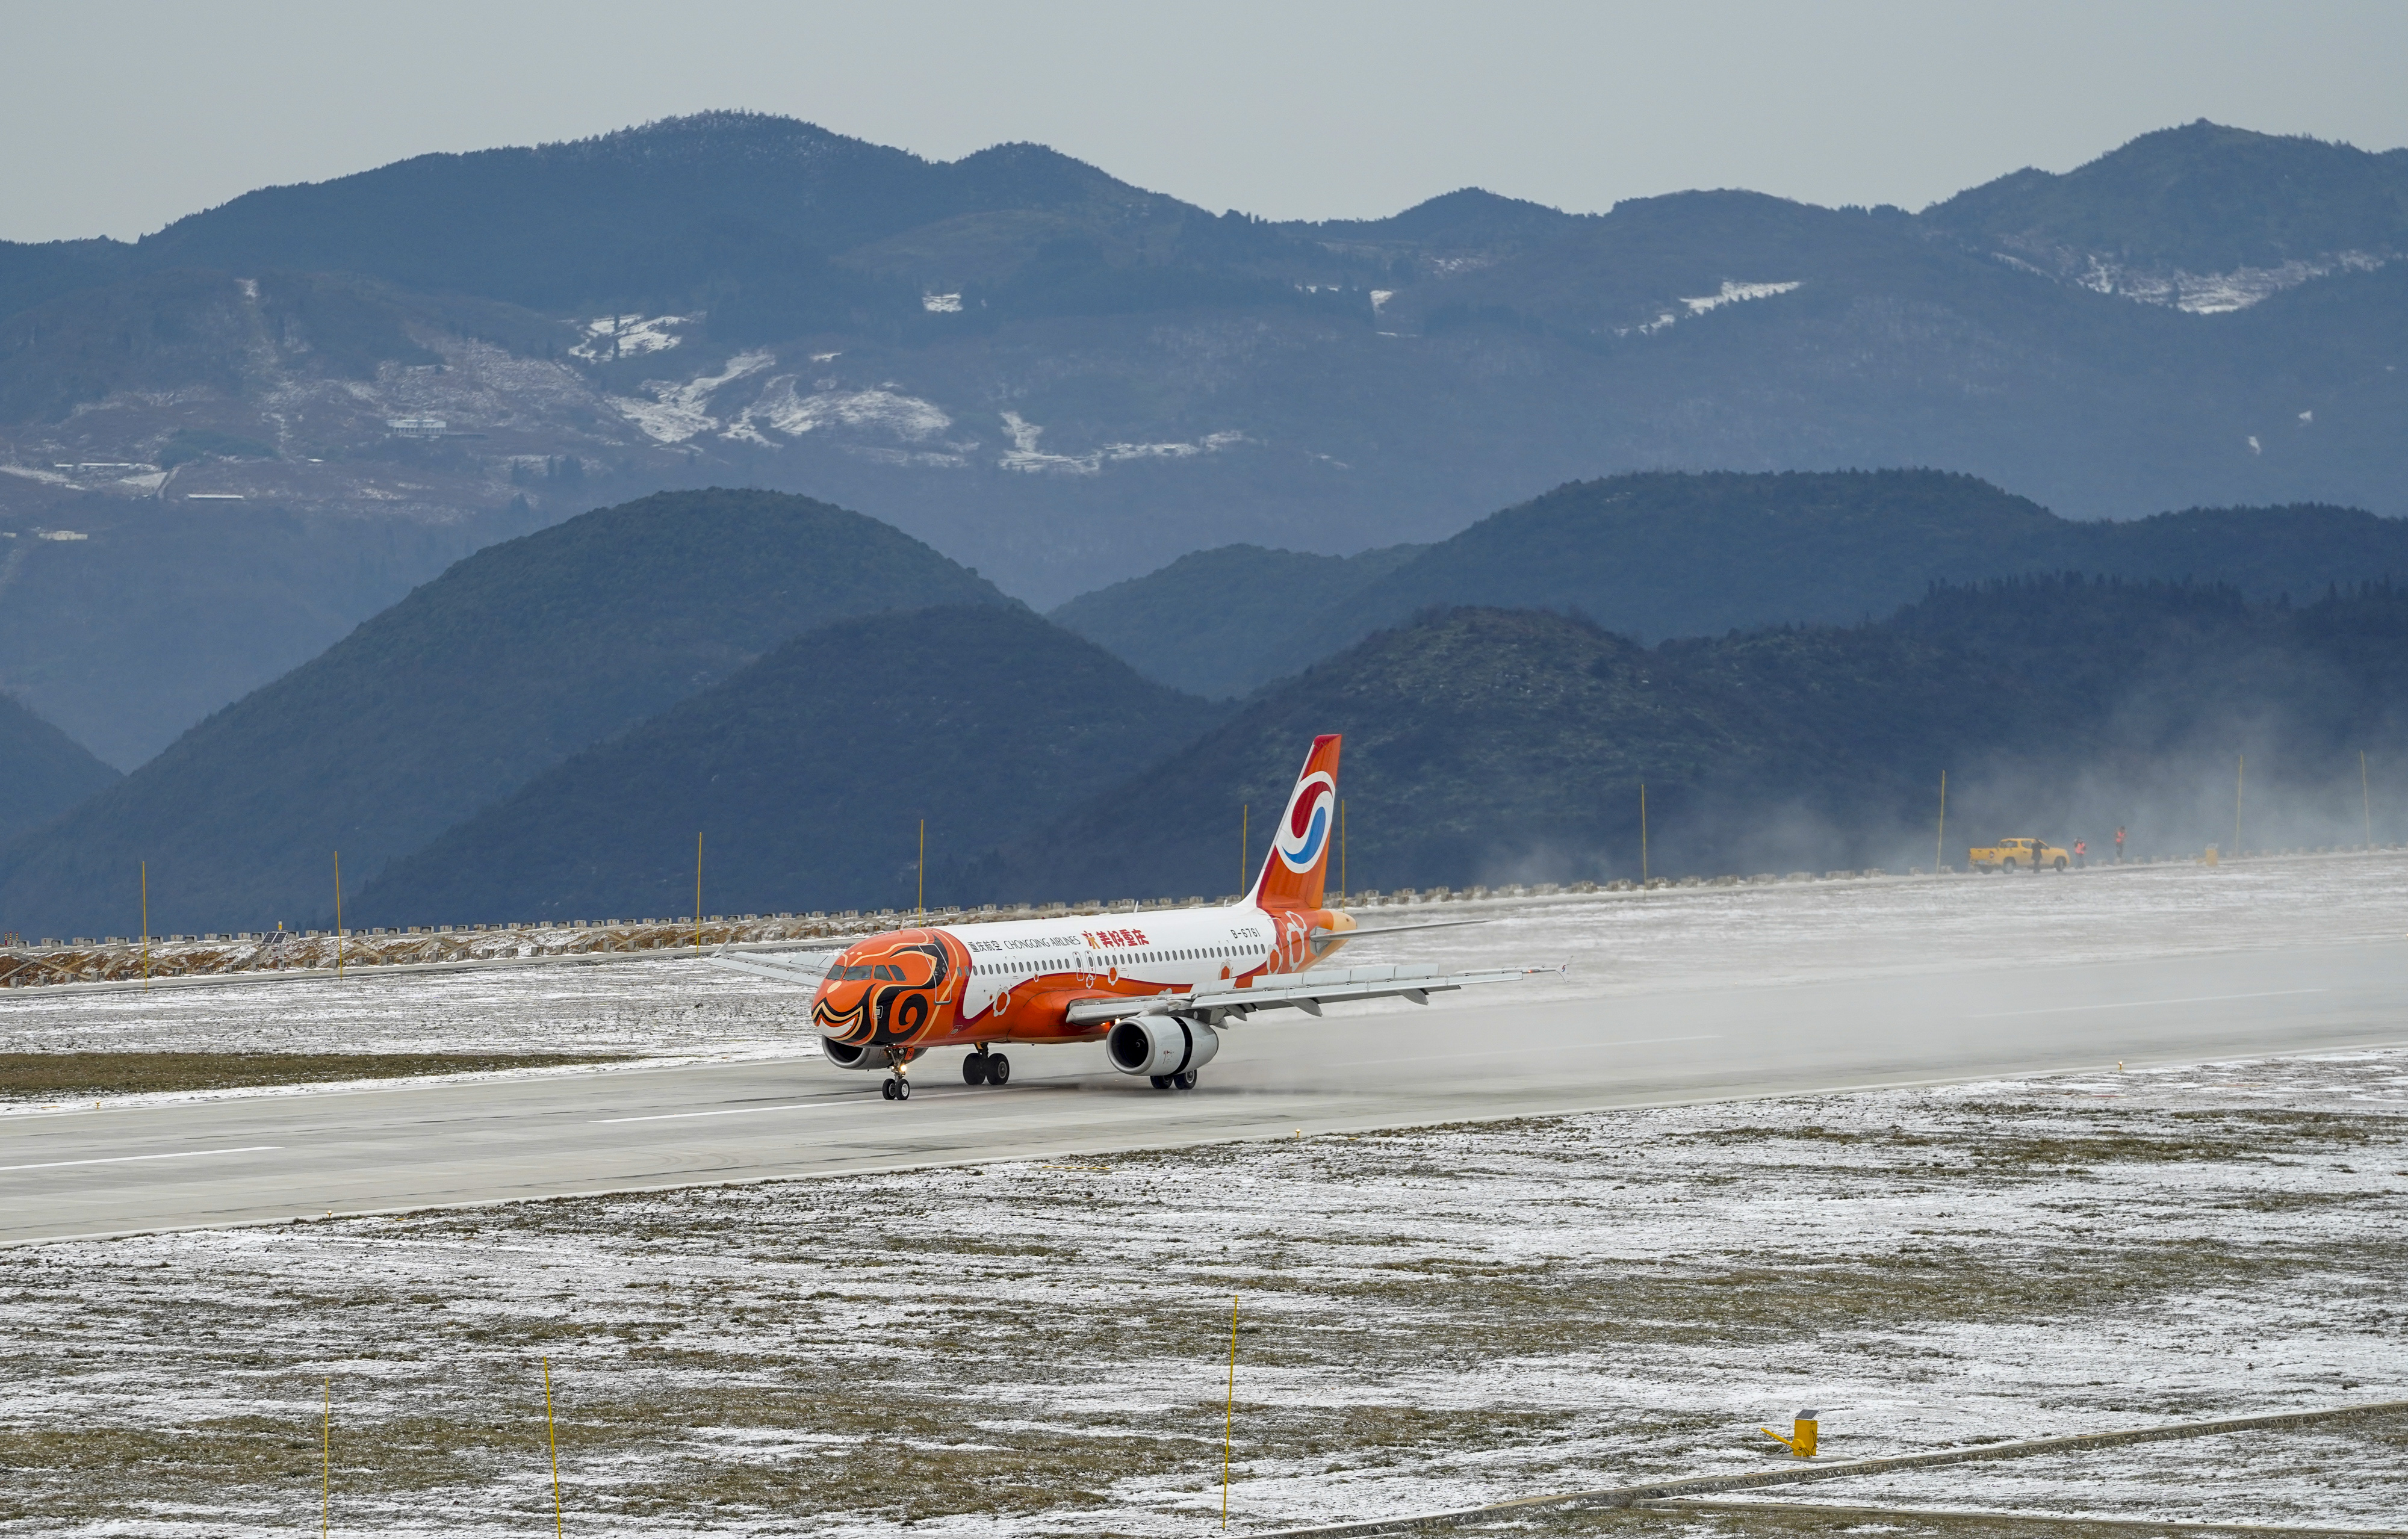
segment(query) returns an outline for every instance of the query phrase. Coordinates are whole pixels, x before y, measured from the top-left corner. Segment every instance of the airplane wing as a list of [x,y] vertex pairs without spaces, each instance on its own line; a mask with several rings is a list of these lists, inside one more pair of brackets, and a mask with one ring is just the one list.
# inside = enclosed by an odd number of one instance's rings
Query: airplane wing
[[1426,1004],[1429,994],[1484,984],[1514,981],[1553,968],[1524,968],[1443,973],[1434,966],[1368,965],[1356,967],[1326,969],[1282,976],[1276,984],[1242,989],[1209,989],[1190,993],[1079,1001],[1068,1007],[1067,1021],[1073,1025],[1092,1025],[1139,1015],[1177,1014],[1247,1015],[1257,1009],[1297,1008],[1317,1017],[1325,1004],[1399,996],[1416,1004]]
[[830,962],[839,953],[836,950],[815,952],[759,953],[737,955],[716,952],[704,959],[711,964],[801,986],[815,987],[820,983]]

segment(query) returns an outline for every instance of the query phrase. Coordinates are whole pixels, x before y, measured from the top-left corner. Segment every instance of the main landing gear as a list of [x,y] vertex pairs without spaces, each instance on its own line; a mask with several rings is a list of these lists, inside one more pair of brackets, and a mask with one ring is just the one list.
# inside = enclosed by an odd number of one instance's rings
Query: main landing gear
[[1010,1072],[1010,1061],[1006,1055],[981,1048],[965,1058],[963,1064],[964,1083],[970,1085],[989,1084],[1000,1087],[1009,1082]]
[[882,1097],[890,1101],[909,1101],[910,1093],[910,1081],[899,1073],[891,1074],[882,1086]]
[[1198,1080],[1198,1075],[1193,1070],[1173,1075],[1150,1076],[1150,1082],[1154,1089],[1184,1091],[1194,1090]]

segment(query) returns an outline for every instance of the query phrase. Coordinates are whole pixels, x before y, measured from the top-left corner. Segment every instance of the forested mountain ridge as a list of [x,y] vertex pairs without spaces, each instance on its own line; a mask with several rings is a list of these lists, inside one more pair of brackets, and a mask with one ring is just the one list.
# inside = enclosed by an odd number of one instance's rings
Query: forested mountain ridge
[[1237,695],[1308,664],[1316,654],[1298,655],[1293,648],[1297,631],[1414,559],[1426,548],[1403,544],[1340,558],[1241,544],[1189,554],[1157,571],[1080,596],[1051,611],[1048,618],[1111,651],[1147,677],[1211,699]]
[[119,773],[14,699],[0,693],[0,841],[6,841],[88,799],[120,778]]
[[[137,241],[0,247],[0,532],[95,532],[129,506],[443,530],[523,530],[664,487],[747,484],[804,491],[884,518],[1042,606],[1232,543],[1332,553],[1436,540],[1549,486],[1650,466],[1761,470],[1923,464],[1982,477],[2074,519],[2301,501],[2407,512],[2408,264],[2392,261],[2401,156],[2200,125],[2144,137],[2064,177],[2025,173],[1928,210],[1824,208],[1743,192],[1683,192],[1572,215],[1466,188],[1383,220],[1278,223],[1202,209],[1033,145],[937,163],[786,120],[711,112],[568,144],[423,157],[317,185],[261,190]],[[135,536],[111,549],[105,572],[203,590],[251,581],[241,542],[174,551]],[[344,621],[435,572],[459,542],[365,537]],[[99,552],[55,545],[22,561],[10,591],[50,612]],[[2214,303],[2100,278],[2091,259],[2225,284]],[[64,665],[0,644],[0,682],[60,711],[25,678]],[[162,633],[154,664],[255,641]],[[89,680],[92,700],[137,689],[140,669]]]
[[2373,153],[2302,136],[2271,136],[2201,121],[2143,135],[2115,151],[2061,176],[2028,168],[1956,195],[1923,212],[1922,222],[2002,257],[2103,292],[2203,313],[2240,309],[2267,295],[2335,271],[2372,268],[2408,254],[2408,149]]
[[1644,647],[1571,615],[1482,607],[1427,611],[1261,693],[1194,744],[963,874],[964,896],[1050,899],[1233,889],[1240,807],[1281,805],[1303,746],[1316,733],[1345,734],[1350,878],[1358,889],[1638,876],[1641,782],[1648,787],[1650,870],[1674,876],[1931,864],[1940,774],[1949,775],[1949,861],[1962,864],[1966,844],[2014,832],[2103,844],[2122,825],[2139,854],[2191,853],[2231,835],[2236,753],[2248,755],[2247,846],[2356,842],[2362,828],[2358,750],[2368,749],[2372,836],[2387,842],[2408,834],[2408,587],[2367,583],[2303,604],[2254,604],[2224,586],[2049,577],[1938,588],[1889,619],[1859,625],[1765,628]]
[[[1468,606],[1575,611],[1615,632],[1651,642],[1785,621],[1843,622],[1889,612],[1937,581],[1960,583],[2042,571],[2227,583],[2255,601],[2319,594],[2329,586],[2408,575],[2408,521],[2340,507],[2198,508],[2121,522],[2071,520],[1971,477],[1929,471],[1642,473],[1570,484],[1498,512],[1434,546],[1368,553],[1354,563],[1238,548],[1186,557],[1151,575],[1082,596],[1054,613],[1153,677],[1199,690],[1225,679],[1239,691],[1294,672],[1425,607]],[[1166,618],[1180,605],[1197,612],[1175,623]]]
[[356,922],[392,924],[654,916],[688,908],[699,834],[707,903],[714,911],[910,906],[916,901],[921,832],[939,871],[1051,819],[1198,732],[1223,710],[1145,679],[1098,648],[1021,608],[992,605],[896,612],[844,620],[797,635],[708,690],[558,764],[394,865],[356,895]]
[[258,928],[331,909],[334,853],[355,885],[547,768],[730,675],[796,633],[834,619],[932,602],[1009,605],[994,586],[897,531],[857,514],[784,493],[716,491],[663,494],[593,513],[476,553],[389,607],[320,656],[206,720],[150,762],[59,819],[0,849],[0,923],[14,929],[122,930],[125,874],[149,862],[153,923],[169,930]]

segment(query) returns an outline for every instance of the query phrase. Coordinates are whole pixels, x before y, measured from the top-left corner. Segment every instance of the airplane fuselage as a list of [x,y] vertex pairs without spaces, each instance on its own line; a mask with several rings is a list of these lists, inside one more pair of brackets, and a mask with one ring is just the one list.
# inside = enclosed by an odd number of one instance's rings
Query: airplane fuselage
[[1273,909],[1241,905],[894,930],[851,945],[832,959],[811,1004],[812,1024],[839,1048],[882,1050],[902,1062],[936,1047],[1009,1042],[1065,1042],[1102,1037],[1109,1022],[1069,1023],[1068,1007],[1081,1002],[1247,987],[1269,976],[1304,971],[1337,949],[1353,919],[1328,909]]

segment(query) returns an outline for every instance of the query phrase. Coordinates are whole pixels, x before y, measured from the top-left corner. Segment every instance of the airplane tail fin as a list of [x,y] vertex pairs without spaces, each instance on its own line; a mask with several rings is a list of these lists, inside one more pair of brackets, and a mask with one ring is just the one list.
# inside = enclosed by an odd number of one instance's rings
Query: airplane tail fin
[[1317,909],[1323,906],[1326,873],[1331,850],[1338,838],[1339,802],[1336,789],[1341,737],[1329,734],[1316,737],[1271,838],[1269,848],[1250,901],[1266,909]]

